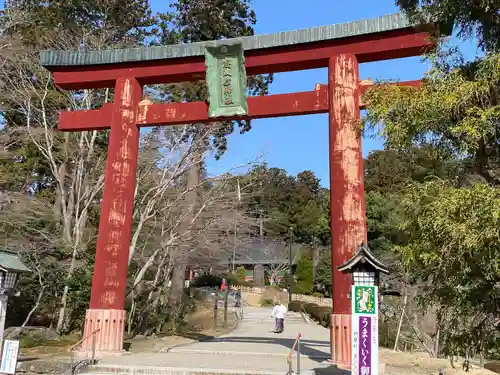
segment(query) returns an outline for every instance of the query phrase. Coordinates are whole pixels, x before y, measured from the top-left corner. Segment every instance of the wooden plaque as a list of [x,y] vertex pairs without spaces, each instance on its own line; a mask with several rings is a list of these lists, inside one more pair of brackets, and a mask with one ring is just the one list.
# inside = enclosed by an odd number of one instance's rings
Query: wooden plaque
[[209,117],[243,116],[248,114],[248,108],[246,96],[246,74],[244,64],[244,58],[243,49],[241,44],[229,44],[231,45],[207,46],[205,50],[206,74],[206,79],[209,96]]

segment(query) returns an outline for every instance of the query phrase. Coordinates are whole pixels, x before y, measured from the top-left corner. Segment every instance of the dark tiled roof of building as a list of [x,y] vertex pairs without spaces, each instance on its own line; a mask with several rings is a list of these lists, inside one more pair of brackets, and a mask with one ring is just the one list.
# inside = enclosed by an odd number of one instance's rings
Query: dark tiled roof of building
[[[253,239],[239,245],[236,249],[235,264],[245,265],[266,264],[279,264],[288,263],[288,245],[285,243],[277,241],[256,239]],[[223,256],[221,256],[219,264],[232,264],[233,249],[226,249]],[[300,245],[294,245],[292,248],[293,263],[295,263],[298,257],[302,253],[303,249]]]

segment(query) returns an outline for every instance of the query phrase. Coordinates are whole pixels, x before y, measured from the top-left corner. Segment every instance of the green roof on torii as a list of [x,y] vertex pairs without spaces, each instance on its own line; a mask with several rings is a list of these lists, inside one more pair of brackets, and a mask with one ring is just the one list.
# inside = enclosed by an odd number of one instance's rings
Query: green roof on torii
[[[268,34],[205,42],[160,46],[92,51],[66,51],[60,50],[42,51],[40,57],[40,64],[45,67],[94,65],[126,63],[204,56],[206,46],[215,46],[223,44],[242,44],[244,51],[260,50],[335,40],[352,37],[356,37],[411,28],[415,28],[424,31],[437,30],[436,24],[432,22],[418,25],[413,25],[403,13],[395,13],[374,18],[297,30]],[[446,28],[440,28],[442,33],[448,35],[450,31]]]

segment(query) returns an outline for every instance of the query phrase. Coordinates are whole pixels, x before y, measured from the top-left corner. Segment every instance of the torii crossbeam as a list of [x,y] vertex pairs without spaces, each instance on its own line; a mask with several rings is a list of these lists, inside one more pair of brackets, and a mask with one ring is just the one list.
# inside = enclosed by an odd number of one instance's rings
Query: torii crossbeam
[[[142,85],[200,80],[205,77],[204,51],[206,47],[241,43],[244,51],[246,75],[328,67],[328,85],[317,85],[313,91],[248,98],[248,113],[243,116],[227,117],[223,119],[252,119],[322,113],[329,112],[333,300],[332,333],[332,359],[339,367],[350,368],[350,330],[351,308],[349,299],[350,279],[336,270],[349,258],[360,244],[366,242],[366,224],[360,131],[354,124],[359,120],[362,94],[371,83],[359,80],[358,63],[420,55],[435,46],[430,37],[438,28],[433,24],[412,26],[402,14],[394,14],[373,19],[268,35],[240,38],[222,41],[160,47],[87,52],[47,51],[41,54],[41,64],[53,73],[55,83],[65,89],[75,89],[115,87],[115,101],[97,110],[62,112],[59,119],[59,129],[65,131],[79,131],[111,129],[110,135],[90,305],[86,315],[84,336],[90,338],[84,342],[83,349],[91,350],[95,331],[95,347],[98,352],[122,351],[125,320],[124,302],[131,231],[140,127],[210,122],[218,120],[208,116],[208,105],[204,102],[165,104],[155,104],[143,99]],[[401,84],[419,86],[418,80]]]

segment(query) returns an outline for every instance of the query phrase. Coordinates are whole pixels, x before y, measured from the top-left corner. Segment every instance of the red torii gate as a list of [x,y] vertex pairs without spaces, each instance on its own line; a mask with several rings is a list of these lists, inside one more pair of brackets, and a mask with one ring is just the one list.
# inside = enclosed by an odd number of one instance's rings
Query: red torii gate
[[[84,336],[89,338],[82,348],[90,350],[95,330],[97,352],[122,351],[125,320],[124,304],[139,140],[139,127],[210,122],[218,120],[208,117],[208,105],[204,102],[153,104],[143,98],[142,86],[146,84],[171,83],[205,79],[204,49],[208,45],[224,45],[235,41],[242,44],[245,54],[245,68],[248,75],[328,67],[328,85],[317,85],[313,91],[248,98],[248,115],[223,119],[250,119],[323,113],[329,112],[330,175],[331,207],[333,306],[332,327],[332,359],[341,367],[350,367],[350,334],[351,304],[348,299],[351,283],[350,278],[340,273],[336,268],[351,257],[357,246],[366,242],[366,224],[360,129],[353,125],[360,117],[360,96],[372,83],[359,80],[358,63],[420,55],[435,45],[429,36],[437,30],[436,24],[412,26],[401,13],[372,19],[295,31],[214,42],[123,50],[81,52],[45,51],[41,53],[41,65],[53,72],[55,84],[64,89],[115,88],[115,101],[99,109],[60,113],[58,129],[64,131],[81,131],[111,129],[90,304],[86,314]],[[401,84],[419,86],[419,80]]]

